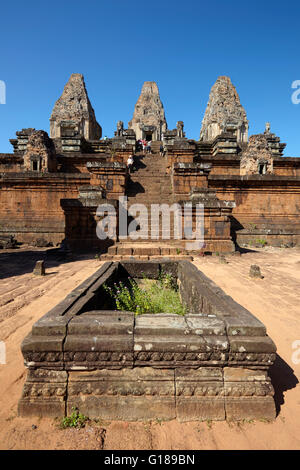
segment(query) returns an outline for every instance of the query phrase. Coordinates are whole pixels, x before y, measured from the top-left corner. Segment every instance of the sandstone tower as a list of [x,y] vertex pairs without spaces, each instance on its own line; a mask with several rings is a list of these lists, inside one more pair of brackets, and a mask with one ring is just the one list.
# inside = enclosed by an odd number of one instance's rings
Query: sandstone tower
[[75,73],[71,75],[71,76],[63,91],[62,96],[56,101],[50,120],[50,138],[57,138],[79,135],[88,140],[96,140],[101,138],[102,130],[96,119],[95,114],[87,94],[83,75]]
[[210,92],[209,100],[202,123],[202,127],[200,135],[200,141],[211,141],[223,132],[232,132],[237,138],[237,142],[242,143],[248,141],[248,122],[245,110],[242,106],[237,92],[229,77],[222,76],[217,79]]
[[144,82],[140,96],[135,106],[134,114],[132,120],[128,123],[128,127],[136,132],[136,139],[156,140],[161,140],[163,134],[167,129],[167,124],[163,105],[160,99],[158,87],[156,83],[147,81],[149,82]]

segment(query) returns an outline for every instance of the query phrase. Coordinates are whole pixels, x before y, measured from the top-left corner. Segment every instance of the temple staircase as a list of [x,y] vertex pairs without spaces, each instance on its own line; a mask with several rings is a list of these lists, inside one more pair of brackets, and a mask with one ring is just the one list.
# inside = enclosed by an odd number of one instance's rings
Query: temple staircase
[[[170,236],[167,240],[168,232],[162,224],[162,215],[151,222],[151,204],[165,204],[172,205],[174,202],[171,184],[171,176],[167,172],[167,159],[159,154],[161,142],[152,142],[152,154],[137,153],[135,156],[135,170],[131,173],[126,189],[129,233],[133,230],[138,237],[139,234],[142,238],[133,240],[129,235],[127,239],[118,241],[116,244],[108,248],[108,253],[101,256],[101,259],[128,259],[132,258],[145,260],[153,258],[157,259],[168,257],[179,259],[191,259],[191,256],[187,255],[185,251],[185,241],[174,239],[174,218],[172,212],[170,219]],[[134,210],[135,204],[142,204],[147,210],[147,214],[143,214]],[[155,231],[159,239],[154,239],[151,237]],[[135,216],[139,218],[137,222]],[[141,230],[144,226],[144,232]]]

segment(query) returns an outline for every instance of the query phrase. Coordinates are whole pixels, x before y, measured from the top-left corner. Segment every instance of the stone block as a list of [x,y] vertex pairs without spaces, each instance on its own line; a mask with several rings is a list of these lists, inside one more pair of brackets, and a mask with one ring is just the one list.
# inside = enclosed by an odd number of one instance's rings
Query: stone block
[[18,404],[18,415],[24,417],[30,416],[49,417],[61,417],[65,415],[65,406],[67,391],[67,373],[64,371],[45,370],[37,369],[28,371],[27,378],[23,388],[22,396]]
[[192,323],[188,324],[185,318],[174,314],[146,314],[136,318],[134,333],[134,356],[136,365],[150,365],[153,367],[162,367],[167,365],[172,367],[191,366],[199,366],[203,362],[211,360],[213,365],[226,360],[226,353],[228,350],[228,342],[226,336],[214,335],[200,335],[196,333],[197,329]]
[[70,413],[72,406],[77,406],[82,412],[92,418],[99,418],[113,420],[140,421],[159,419],[168,420],[176,418],[174,372],[170,370],[157,370],[146,368],[124,369],[119,371],[109,370],[101,370],[89,372],[70,372],[69,379],[68,408]]
[[176,412],[178,421],[192,421],[215,420],[225,420],[225,406],[223,380],[223,373],[221,368],[216,368],[202,367],[198,369],[177,369],[175,372],[176,394]]
[[225,323],[223,319],[215,317],[207,317],[195,314],[188,314],[184,316],[188,327],[193,334],[200,335],[215,335],[219,336],[226,335]]
[[274,390],[266,370],[255,370],[244,368],[224,367],[224,381],[225,399],[226,417],[230,420],[253,419],[275,419],[276,415],[276,411],[274,399]]
[[135,247],[133,248],[134,252],[134,255],[144,255],[151,256],[160,255],[160,248],[158,247],[151,246],[149,247]]
[[256,265],[251,265],[250,269],[249,274],[250,277],[262,279],[263,277],[261,273],[260,267]]
[[276,411],[274,399],[271,397],[247,397],[239,398],[229,397],[225,397],[225,401],[226,419],[235,421],[244,420],[264,419],[272,421],[276,418]]
[[44,276],[45,274],[45,269],[44,262],[43,260],[39,260],[38,262],[37,260],[35,267],[33,271],[33,274],[37,276]]
[[160,266],[158,262],[152,261],[136,261],[125,261],[120,264],[125,269],[125,273],[126,273],[133,278],[138,278],[144,276],[151,279],[158,279],[160,272]]
[[133,354],[133,334],[134,314],[127,312],[114,312],[104,313],[95,311],[86,313],[72,319],[69,324],[68,329],[68,334],[64,344],[64,359],[68,370],[74,368],[90,369],[96,367],[119,367],[132,366]]
[[224,397],[200,397],[178,397],[176,400],[176,416],[179,422],[192,421],[203,421],[208,420],[221,421],[225,420],[225,402]]

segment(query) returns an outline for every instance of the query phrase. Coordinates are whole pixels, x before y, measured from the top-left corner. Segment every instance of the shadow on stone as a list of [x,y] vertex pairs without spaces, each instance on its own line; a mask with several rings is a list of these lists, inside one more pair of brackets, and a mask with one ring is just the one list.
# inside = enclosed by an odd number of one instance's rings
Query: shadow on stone
[[294,374],[293,370],[278,354],[274,363],[269,370],[269,375],[271,379],[275,392],[274,400],[276,407],[276,416],[280,414],[281,407],[284,403],[284,392],[292,389],[296,387],[299,382],[297,378]]
[[135,155],[134,158],[134,167],[136,170],[144,168],[146,168],[146,166],[143,162],[142,160],[144,157],[144,155],[139,156]]
[[139,182],[135,182],[130,179],[128,183],[127,195],[133,197],[131,196],[135,196],[140,193],[145,193],[145,189],[144,188]]
[[[0,262],[1,264],[0,279],[9,278],[13,276],[18,276],[33,272],[36,262],[40,260],[44,260],[46,269],[49,268],[53,268],[62,264],[84,259],[95,259],[95,251],[88,253],[77,254],[72,256],[72,258],[65,257],[59,253],[57,249],[50,248],[52,249],[40,250],[35,251],[33,250],[6,252],[0,252]],[[49,273],[49,275],[53,275],[55,273]]]

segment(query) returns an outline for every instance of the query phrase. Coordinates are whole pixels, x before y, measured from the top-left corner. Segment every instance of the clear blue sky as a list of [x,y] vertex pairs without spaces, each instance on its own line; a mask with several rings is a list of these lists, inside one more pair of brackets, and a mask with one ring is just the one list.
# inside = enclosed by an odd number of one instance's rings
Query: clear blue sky
[[49,131],[49,119],[52,109],[71,73],[76,72],[84,75],[90,99],[104,135],[112,136],[118,120],[123,120],[126,126],[132,115],[143,81],[157,81],[165,110],[169,128],[175,128],[177,120],[184,120],[187,138],[198,139],[202,120],[211,87],[219,75],[229,75],[236,87],[250,123],[250,134],[262,132],[266,121],[270,121],[272,130],[288,143],[285,156],[300,156],[300,105],[291,104],[292,82],[300,79],[299,45],[300,33],[299,23],[300,3],[295,1],[245,1],[153,0],[149,2],[133,0],[122,1],[118,0],[54,0],[47,2],[27,0],[1,3],[1,47],[0,80],[5,81],[7,89],[6,105],[0,105],[0,152],[12,152],[8,139],[15,137],[15,131],[28,127]]

